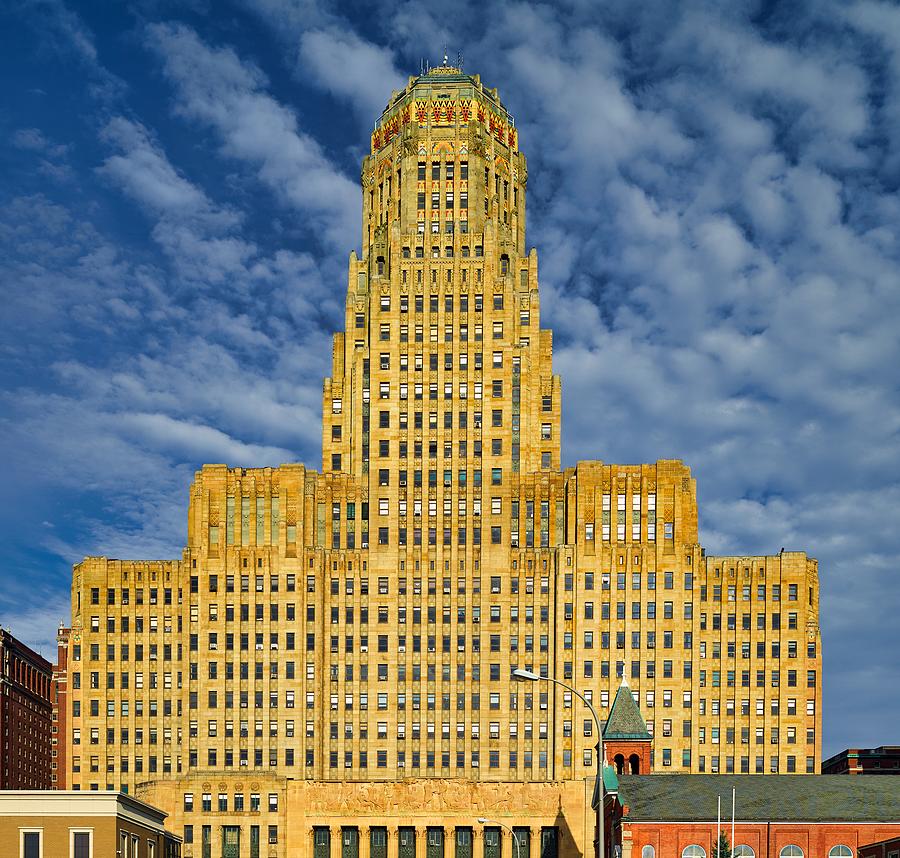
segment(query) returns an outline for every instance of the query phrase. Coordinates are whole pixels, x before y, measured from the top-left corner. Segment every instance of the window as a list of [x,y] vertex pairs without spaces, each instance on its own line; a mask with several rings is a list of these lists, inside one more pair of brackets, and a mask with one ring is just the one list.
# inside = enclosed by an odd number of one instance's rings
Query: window
[[700,845],[692,844],[685,847],[682,852],[682,858],[706,858],[706,852]]
[[779,854],[780,858],[803,858],[803,850],[798,846],[794,844],[790,844],[785,846],[781,849]]
[[641,851],[641,858],[655,858],[655,850],[653,846],[648,844],[643,847]]
[[20,852],[22,858],[42,858],[42,830],[22,830]]
[[92,858],[92,832],[88,831],[82,831],[70,830],[71,843],[71,852],[72,858]]
[[829,851],[828,858],[851,858],[852,854],[852,850],[848,846],[841,844],[832,847]]
[[732,858],[755,858],[755,852],[751,847],[745,844],[738,844],[734,849],[732,853]]

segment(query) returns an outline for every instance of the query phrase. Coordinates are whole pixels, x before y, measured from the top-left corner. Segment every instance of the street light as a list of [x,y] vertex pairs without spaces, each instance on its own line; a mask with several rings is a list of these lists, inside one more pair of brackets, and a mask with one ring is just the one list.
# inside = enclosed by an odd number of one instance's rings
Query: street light
[[605,853],[605,785],[603,779],[603,757],[604,753],[602,725],[595,709],[590,700],[573,687],[551,676],[543,676],[528,670],[518,668],[513,671],[512,676],[517,680],[534,682],[541,681],[549,682],[561,686],[582,700],[592,714],[598,733],[598,752],[597,759],[599,790],[599,798],[596,816],[596,823],[598,834],[598,858],[606,858]]
[[520,845],[518,837],[512,828],[497,820],[494,820],[483,817],[477,818],[477,822],[483,826],[490,823],[491,824],[499,826],[509,831],[516,846],[516,858],[521,858],[520,853]]

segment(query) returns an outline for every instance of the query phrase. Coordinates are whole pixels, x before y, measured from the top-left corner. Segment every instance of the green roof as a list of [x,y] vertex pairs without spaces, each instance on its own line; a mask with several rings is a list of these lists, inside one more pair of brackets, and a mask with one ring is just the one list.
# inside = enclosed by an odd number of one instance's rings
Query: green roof
[[736,819],[742,821],[875,821],[895,822],[900,818],[900,777],[884,777],[833,775],[747,775],[654,774],[652,775],[619,775],[619,801],[628,808],[628,819],[632,821],[698,821],[715,822],[717,814],[717,796],[722,796],[722,817],[730,819],[732,787],[736,789]]
[[623,681],[617,692],[603,732],[604,740],[618,739],[645,740],[651,739],[644,720],[627,684]]
[[[615,770],[615,766],[603,764],[603,780],[605,795],[613,795],[618,793],[618,786],[619,782]],[[591,807],[595,809],[599,806],[599,792],[600,778],[597,774],[594,778],[591,803]]]

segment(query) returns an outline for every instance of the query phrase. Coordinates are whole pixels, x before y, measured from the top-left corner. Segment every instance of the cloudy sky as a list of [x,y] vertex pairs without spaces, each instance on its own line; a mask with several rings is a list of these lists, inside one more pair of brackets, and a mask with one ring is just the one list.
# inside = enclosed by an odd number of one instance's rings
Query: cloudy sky
[[898,741],[900,569],[900,7],[881,2],[568,2],[551,4],[463,0],[448,6],[401,0],[336,6],[301,0],[134,0],[116,3],[0,2],[0,296],[0,453],[2,457],[0,622],[52,656],[55,624],[68,615],[70,564],[88,553],[128,558],[175,558],[184,542],[188,482],[203,461],[247,466],[320,461],[320,393],[333,331],[341,324],[348,252],[360,243],[359,166],[375,116],[424,58],[439,63],[444,47],[500,92],[516,120],[529,162],[528,242],[540,252],[543,317],[553,328],[564,393],[564,462],[593,458],[630,463],[682,457],[698,479],[703,544],[712,552],[761,553],[803,548],[820,560],[824,649],[825,751]]

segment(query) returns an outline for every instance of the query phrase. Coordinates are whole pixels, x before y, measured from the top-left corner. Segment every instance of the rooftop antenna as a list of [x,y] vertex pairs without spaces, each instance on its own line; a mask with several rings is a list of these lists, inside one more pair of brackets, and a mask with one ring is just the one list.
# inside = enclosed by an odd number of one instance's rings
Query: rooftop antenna
[[443,67],[447,67],[448,63],[448,59],[447,46],[444,42],[443,49]]
[[457,67],[461,72],[463,68],[463,56],[461,52],[457,52]]

